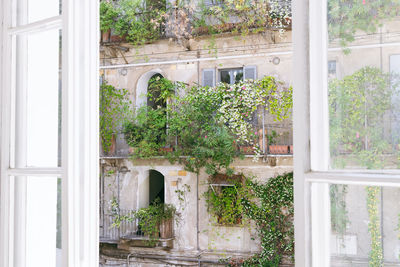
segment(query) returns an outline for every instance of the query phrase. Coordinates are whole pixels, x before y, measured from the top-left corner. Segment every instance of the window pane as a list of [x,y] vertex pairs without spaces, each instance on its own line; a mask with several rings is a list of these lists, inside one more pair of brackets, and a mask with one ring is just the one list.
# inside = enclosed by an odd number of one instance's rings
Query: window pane
[[39,21],[45,19],[60,15],[61,11],[62,0],[17,0],[17,4],[18,26]]
[[[17,229],[21,233],[25,233],[25,235],[19,235],[26,242],[23,242],[26,254],[25,263],[27,267],[37,267],[35,266],[48,267],[61,266],[61,179],[54,177],[14,177],[16,199],[24,199],[23,205],[15,205],[16,225],[23,228]],[[26,208],[26,214],[24,211]]]
[[233,70],[234,82],[235,84],[238,83],[243,80],[243,70],[241,69],[236,69],[238,70]]
[[400,254],[399,224],[400,208],[398,204],[400,200],[400,188],[362,186],[348,185],[330,185],[331,207],[331,266],[397,266],[400,262],[399,258]]
[[400,166],[400,154],[399,150],[400,138],[400,106],[398,105],[400,97],[400,64],[399,59],[400,51],[398,30],[400,26],[400,19],[399,14],[400,2],[396,0],[375,1],[357,0],[328,0],[328,26],[329,42],[328,67],[330,130],[330,141],[331,167],[337,169],[347,168],[376,169],[389,168],[394,169]]
[[220,76],[221,82],[227,83],[230,84],[231,82],[230,71],[228,70],[221,70],[220,72]]
[[[17,135],[16,144],[17,149],[16,154],[18,165],[17,167],[54,167],[60,165],[60,149],[61,101],[60,59],[60,37],[58,29],[25,36],[17,36],[17,72],[16,83],[17,87],[16,120],[16,131]],[[25,157],[22,155],[26,155],[26,160],[21,160]],[[18,67],[20,66],[27,66],[26,68]],[[23,131],[26,130],[26,137]]]

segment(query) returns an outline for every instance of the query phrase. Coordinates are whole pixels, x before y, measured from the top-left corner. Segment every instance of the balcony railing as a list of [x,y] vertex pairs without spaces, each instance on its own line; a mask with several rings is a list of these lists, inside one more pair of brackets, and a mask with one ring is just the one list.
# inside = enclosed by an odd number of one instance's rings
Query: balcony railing
[[[135,220],[131,221],[123,220],[120,223],[119,228],[113,225],[117,216],[116,214],[110,214],[104,213],[106,214],[100,214],[100,234],[99,232],[101,242],[106,242],[115,243],[119,241],[121,237],[129,236],[133,236],[137,234],[137,221]],[[127,210],[119,210],[119,215],[120,216],[128,216],[131,212]]]

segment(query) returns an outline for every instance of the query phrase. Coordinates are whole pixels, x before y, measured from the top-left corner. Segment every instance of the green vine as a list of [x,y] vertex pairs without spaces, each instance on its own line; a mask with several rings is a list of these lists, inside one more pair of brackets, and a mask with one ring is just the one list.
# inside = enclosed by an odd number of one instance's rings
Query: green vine
[[380,187],[366,187],[367,197],[367,207],[369,219],[368,228],[371,238],[371,250],[369,256],[369,266],[376,267],[383,266],[383,256],[382,241],[381,224],[379,210],[379,202],[380,202],[378,198],[380,194]]
[[104,153],[108,154],[111,146],[113,137],[119,132],[119,129],[124,121],[131,117],[131,101],[128,100],[128,91],[125,89],[117,89],[105,81],[101,84],[100,89],[100,133],[101,143]]
[[183,211],[185,208],[187,203],[186,200],[186,194],[192,191],[190,185],[186,184],[183,184],[180,188],[178,187],[175,191],[176,194],[179,202],[180,203],[179,208]]
[[[243,175],[239,175],[227,176],[221,174],[217,174],[211,177],[209,182],[210,184],[209,188],[203,195],[207,203],[208,211],[212,216],[216,223],[222,225],[238,225],[242,224],[243,214],[243,208],[242,201],[244,198],[248,198],[246,190],[246,187],[243,186],[244,180]],[[219,186],[218,184],[214,184],[216,177],[223,177],[223,181],[226,186]],[[225,184],[229,184],[228,186]]]
[[254,199],[243,199],[244,212],[247,217],[255,222],[261,242],[262,252],[243,262],[243,266],[270,266],[277,267],[283,258],[285,257],[293,261],[294,257],[294,231],[293,218],[294,214],[293,197],[293,173],[288,173],[271,178],[265,184],[249,180],[245,183],[250,190],[250,196],[254,196]]
[[330,187],[330,191],[331,213],[331,223],[332,231],[334,232],[343,240],[346,232],[347,226],[349,222],[348,213],[346,207],[346,198],[348,187],[347,185],[343,185],[332,184]]

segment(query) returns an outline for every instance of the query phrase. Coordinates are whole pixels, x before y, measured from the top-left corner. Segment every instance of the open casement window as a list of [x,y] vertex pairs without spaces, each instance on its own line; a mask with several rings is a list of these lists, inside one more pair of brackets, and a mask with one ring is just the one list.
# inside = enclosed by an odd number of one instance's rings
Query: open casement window
[[98,266],[98,118],[98,42],[99,38],[98,19],[98,1],[62,0],[45,0],[41,1],[23,0],[5,0],[0,2],[1,37],[0,76],[1,91],[0,96],[0,138],[0,266],[8,267],[15,266],[58,266],[91,267]]
[[[400,119],[398,105],[400,83],[395,55],[400,53],[400,39],[397,33],[400,26],[400,2],[396,0],[379,1],[293,0],[293,16],[294,106],[293,118],[294,130],[294,170],[295,240],[296,266],[354,266],[354,261],[361,266],[383,266],[389,264],[400,265],[399,254],[400,175],[399,132]],[[340,76],[332,75],[334,70],[332,59],[341,64]]]

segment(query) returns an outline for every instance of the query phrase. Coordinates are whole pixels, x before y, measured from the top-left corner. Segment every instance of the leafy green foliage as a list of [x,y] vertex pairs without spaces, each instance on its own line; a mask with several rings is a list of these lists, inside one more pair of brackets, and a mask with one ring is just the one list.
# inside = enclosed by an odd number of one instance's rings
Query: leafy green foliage
[[126,142],[135,149],[134,156],[142,158],[147,158],[159,155],[160,153],[160,148],[165,147],[166,143],[166,124],[167,120],[165,108],[151,109],[153,108],[145,106],[138,109],[132,120],[125,122],[123,132],[124,133]]
[[379,203],[380,187],[366,187],[367,197],[367,208],[369,219],[368,226],[368,230],[370,234],[371,238],[371,250],[369,256],[369,266],[374,267],[378,267],[383,266],[383,259],[382,240],[381,225],[379,207]]
[[343,239],[346,232],[346,228],[349,222],[348,213],[346,207],[346,200],[345,198],[347,193],[348,185],[343,185],[331,184],[330,187],[330,191],[331,213],[331,223],[332,231],[336,233],[339,237]]
[[167,221],[175,218],[177,214],[175,206],[171,204],[166,204],[156,201],[152,204],[145,208],[142,208],[136,211],[130,211],[128,215],[123,216],[119,215],[119,204],[114,197],[111,204],[113,219],[113,227],[119,228],[122,222],[125,221],[130,222],[138,218],[138,227],[143,234],[149,238],[147,241],[148,245],[155,245],[159,239],[160,225],[163,221]]
[[[229,167],[235,157],[241,156],[235,146],[242,144],[252,145],[260,156],[261,152],[256,141],[258,137],[257,130],[250,119],[259,106],[263,106],[270,114],[274,115],[276,120],[281,120],[289,116],[292,105],[292,87],[285,88],[272,77],[266,77],[260,80],[247,80],[234,85],[229,85],[222,83],[213,88],[197,86],[187,87],[182,83],[173,83],[163,77],[152,77],[150,85],[149,100],[153,101],[156,107],[143,107],[138,110],[133,120],[126,123],[124,128],[125,138],[128,144],[136,149],[135,153],[137,157],[142,157],[146,158],[159,155],[159,150],[174,139],[176,143],[174,151],[166,154],[170,162],[178,162],[184,165],[186,170],[199,174],[201,168],[205,168],[207,173],[211,175],[224,170],[233,173]],[[175,94],[174,88],[186,91]],[[167,100],[170,104],[165,108]],[[165,130],[168,122],[168,132]]]
[[328,0],[328,22],[329,36],[331,40],[339,38],[341,44],[344,48],[349,43],[354,41],[357,31],[361,31],[368,34],[375,33],[377,32],[378,27],[380,27],[383,19],[388,19],[392,18],[400,13],[398,0]]
[[149,81],[148,89],[148,93],[147,95],[150,100],[155,100],[160,102],[160,106],[162,106],[162,104],[167,102],[167,100],[172,98],[175,94],[175,85],[172,81],[165,78],[160,75],[154,75]]
[[235,177],[240,179],[230,179],[229,175],[226,178],[226,183],[231,184],[231,186],[226,186],[210,185],[209,189],[203,195],[207,203],[208,211],[213,217],[218,224],[225,225],[237,225],[242,223],[243,214],[243,210],[242,199],[247,197],[247,192],[243,186],[243,177],[240,175]]
[[128,99],[128,91],[125,89],[117,89],[105,81],[100,87],[100,134],[101,142],[103,149],[104,153],[107,154],[111,145],[111,141],[114,135],[118,132],[121,125],[126,120],[131,117],[131,108],[130,110],[131,103]]
[[100,17],[102,30],[114,29],[114,32],[118,35],[123,36],[130,42],[135,45],[141,45],[155,41],[164,35],[173,36],[178,42],[183,43],[193,37],[193,35],[210,34],[216,34],[228,31],[239,33],[244,36],[253,33],[263,32],[267,29],[274,29],[284,30],[291,24],[291,0],[286,0],[282,1],[278,0],[263,0],[251,1],[231,0],[210,7],[191,0],[176,1],[172,4],[166,5],[164,1],[156,0],[120,0],[115,2],[104,0],[101,2]]
[[390,145],[383,135],[384,124],[384,116],[395,108],[392,102],[392,99],[399,84],[397,77],[383,72],[377,68],[369,67],[364,67],[353,74],[345,77],[341,80],[335,79],[330,81],[329,88],[330,137],[330,147],[331,153],[334,159],[339,159],[334,162],[338,167],[344,167],[345,161],[340,161],[340,156],[344,152],[348,153],[356,159],[361,165],[370,169],[375,168],[382,168],[385,163],[382,156],[386,151],[390,151]]
[[113,3],[108,1],[101,1],[100,4],[100,30],[104,32],[105,32],[114,28],[115,26],[116,19],[118,15],[118,12]]
[[152,42],[159,39],[161,33],[160,26],[166,7],[164,2],[157,0],[146,1],[138,0],[120,0],[117,2],[111,2],[103,0],[100,4],[100,12],[101,30],[113,29],[115,33],[120,36],[125,37],[127,41],[135,45],[142,45],[149,42]]
[[237,175],[226,175],[220,174],[210,177],[210,184],[218,176],[225,176],[226,181],[234,185],[218,191],[210,189],[204,194],[208,207],[209,212],[219,220],[216,221],[229,225],[238,224],[239,219],[245,219],[255,223],[257,230],[257,236],[261,241],[262,252],[247,259],[237,258],[230,258],[222,261],[231,267],[240,266],[248,267],[252,266],[273,267],[278,267],[283,258],[294,261],[294,229],[293,220],[294,216],[293,195],[293,173],[287,173],[269,179],[266,183],[258,182],[251,178],[246,178],[243,174]]
[[[262,252],[257,256],[249,260],[249,264],[243,266],[279,266],[274,264],[280,261],[285,255],[293,260],[294,244],[294,233],[293,218],[294,214],[293,197],[293,173],[286,174],[277,176],[269,179],[267,183],[263,184],[255,181],[247,180],[246,184],[250,190],[250,195],[254,196],[254,199],[243,199],[244,213],[248,218],[256,223],[257,229],[261,240]],[[272,265],[262,265],[264,261]]]
[[214,1],[212,6],[206,5],[204,0],[202,1],[199,7],[199,11],[194,12],[193,17],[194,31],[199,34],[203,33],[214,34],[226,32],[240,33],[244,36],[250,33],[256,33],[263,32],[267,29],[279,29],[283,30],[289,26],[291,22],[291,1],[287,0],[282,1],[274,0],[260,0],[254,1],[232,0],[223,1],[218,0]]
[[178,146],[174,152],[168,155],[170,161],[175,162],[177,161],[185,165],[186,170],[199,174],[201,168],[205,167],[208,174],[212,174],[224,168],[228,168],[237,154],[236,150],[233,144],[235,140],[227,126],[217,120],[215,115],[218,109],[218,105],[219,101],[215,101],[217,96],[214,94],[211,95],[204,93],[203,88],[192,87],[183,97],[177,97],[174,102],[170,107],[168,125],[169,123],[169,133],[173,136],[177,136],[177,140]]

